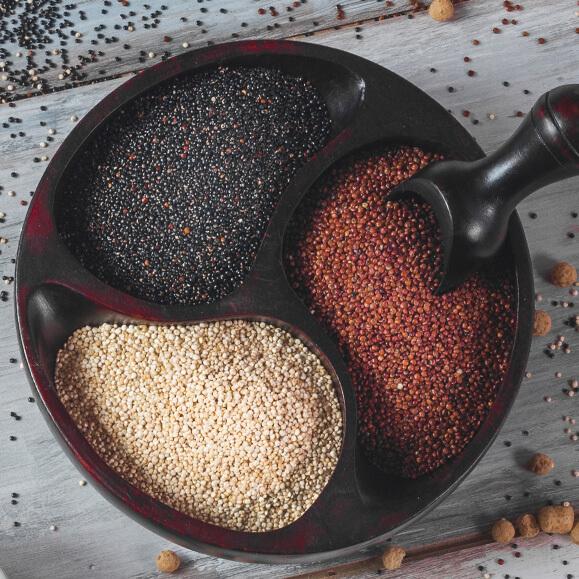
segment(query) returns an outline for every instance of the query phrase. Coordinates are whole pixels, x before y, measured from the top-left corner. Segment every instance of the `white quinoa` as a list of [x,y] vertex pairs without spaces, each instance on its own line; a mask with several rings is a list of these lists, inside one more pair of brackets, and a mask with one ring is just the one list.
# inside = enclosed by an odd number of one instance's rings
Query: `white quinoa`
[[90,444],[112,469],[141,490],[184,513],[230,529],[261,532],[284,527],[299,518],[315,501],[335,469],[342,441],[342,414],[332,380],[318,358],[299,340],[271,324],[243,321],[227,321],[184,326],[108,325],[80,328],[70,337],[57,356],[55,383],[61,401]]

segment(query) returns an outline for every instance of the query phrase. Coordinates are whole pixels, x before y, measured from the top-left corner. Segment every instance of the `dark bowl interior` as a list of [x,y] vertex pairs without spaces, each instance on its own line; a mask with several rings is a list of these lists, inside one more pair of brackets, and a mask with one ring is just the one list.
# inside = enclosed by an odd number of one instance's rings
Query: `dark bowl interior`
[[[435,472],[412,481],[382,473],[368,463],[356,443],[356,404],[348,372],[336,345],[293,292],[286,278],[282,257],[285,232],[297,205],[328,168],[351,153],[376,144],[412,144],[467,160],[479,158],[483,153],[469,134],[445,110],[417,88],[392,73],[365,60],[343,52],[317,46],[290,42],[248,41],[188,53],[151,68],[119,87],[83,118],[53,158],[37,190],[25,224],[19,252],[17,270],[17,322],[27,368],[43,411],[58,440],[76,463],[93,478],[96,487],[107,498],[144,525],[182,545],[214,555],[256,562],[300,562],[328,560],[382,542],[386,536],[434,506],[464,478],[492,443],[513,402],[524,371],[530,343],[532,300],[532,272],[525,239],[518,216],[513,216],[505,249],[497,265],[509,269],[515,279],[518,321],[510,368],[494,405],[477,434],[463,452]],[[342,404],[344,427],[342,451],[335,473],[315,504],[299,519],[285,528],[265,533],[247,533],[223,529],[182,514],[137,490],[104,464],[79,432],[56,395],[53,379],[56,352],[72,332],[82,326],[109,322],[132,323],[184,323],[235,318],[270,321],[301,338],[317,353],[333,375]],[[171,77],[223,63],[275,67],[309,79],[324,96],[334,125],[329,143],[295,175],[274,212],[253,267],[242,286],[217,304],[164,306],[139,300],[104,284],[83,268],[59,238],[55,208],[68,170],[74,170],[74,159],[95,130],[124,103]]]

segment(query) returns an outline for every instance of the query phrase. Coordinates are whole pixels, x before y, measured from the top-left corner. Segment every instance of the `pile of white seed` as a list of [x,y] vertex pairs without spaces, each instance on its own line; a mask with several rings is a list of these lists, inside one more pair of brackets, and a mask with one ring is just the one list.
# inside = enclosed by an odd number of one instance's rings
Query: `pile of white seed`
[[183,326],[107,325],[80,328],[70,337],[57,356],[55,382],[61,401],[90,444],[112,469],[141,490],[180,511],[210,523],[237,530],[262,532],[284,527],[299,518],[314,502],[334,472],[342,442],[342,414],[333,381],[319,359],[300,341],[283,330],[269,324],[244,321],[229,321]]

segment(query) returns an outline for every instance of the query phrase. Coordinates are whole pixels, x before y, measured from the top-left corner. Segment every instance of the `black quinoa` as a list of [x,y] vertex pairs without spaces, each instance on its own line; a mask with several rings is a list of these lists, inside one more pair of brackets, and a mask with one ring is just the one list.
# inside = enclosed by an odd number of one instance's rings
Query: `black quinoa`
[[220,68],[177,78],[128,103],[112,117],[86,145],[66,174],[56,210],[60,235],[82,264],[101,280],[136,297],[163,304],[214,302],[239,287],[250,267],[279,197],[298,169],[327,142],[331,124],[327,108],[319,93],[309,82],[274,69],[241,66]]

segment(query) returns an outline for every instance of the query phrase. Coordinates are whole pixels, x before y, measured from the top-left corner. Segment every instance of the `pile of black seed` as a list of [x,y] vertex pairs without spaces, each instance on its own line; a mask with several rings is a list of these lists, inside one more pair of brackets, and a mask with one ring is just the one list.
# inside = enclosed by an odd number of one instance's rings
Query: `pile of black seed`
[[63,239],[85,267],[100,279],[139,298],[163,304],[186,303],[193,304],[214,302],[236,289],[247,274],[278,199],[297,169],[327,142],[331,123],[325,103],[310,83],[277,70],[239,66],[221,68],[178,78],[132,101],[106,123],[69,168],[57,206],[58,226]]

